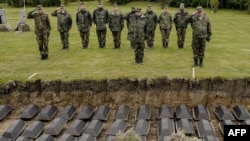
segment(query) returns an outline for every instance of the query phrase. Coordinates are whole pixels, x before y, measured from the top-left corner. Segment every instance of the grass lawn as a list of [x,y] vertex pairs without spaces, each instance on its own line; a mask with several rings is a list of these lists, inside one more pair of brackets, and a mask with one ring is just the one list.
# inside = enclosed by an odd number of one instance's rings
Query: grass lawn
[[[39,79],[46,81],[59,79],[67,81],[78,79],[102,79],[129,78],[133,79],[142,78],[155,78],[163,76],[167,76],[171,78],[192,78],[192,68],[193,60],[191,46],[191,29],[190,25],[188,26],[185,45],[185,49],[178,49],[175,29],[171,32],[169,48],[163,49],[161,43],[161,35],[158,26],[156,30],[155,44],[153,49],[145,48],[145,52],[144,65],[134,65],[134,51],[130,48],[130,44],[127,38],[127,28],[123,28],[121,49],[117,50],[113,49],[113,40],[109,28],[107,34],[107,41],[105,49],[99,49],[94,25],[91,29],[89,49],[85,50],[81,49],[81,42],[79,34],[76,27],[75,18],[77,3],[69,3],[66,8],[72,16],[73,20],[73,26],[70,32],[70,49],[67,51],[61,51],[61,44],[59,34],[56,29],[57,22],[55,17],[50,16],[50,19],[52,28],[49,45],[49,60],[41,61],[34,33],[34,23],[33,19],[27,19],[27,23],[30,25],[31,31],[17,34],[13,31],[19,19],[19,11],[22,8],[13,8],[1,3],[0,7],[5,9],[8,21],[12,27],[12,31],[8,32],[0,32],[0,84],[4,83],[11,80],[18,80],[23,81]],[[213,34],[211,40],[207,45],[204,63],[204,67],[195,69],[197,79],[220,77],[229,79],[234,78],[240,78],[249,77],[250,71],[250,35],[250,20],[249,15],[243,11],[229,10],[220,10],[214,14],[209,9],[205,9],[205,12],[209,17],[211,21]],[[148,3],[134,2],[120,7],[123,15],[130,11],[130,7],[133,6],[142,8],[144,13]],[[97,2],[85,2],[87,9],[92,13],[97,6]],[[159,15],[162,10],[160,4],[155,3],[151,3],[155,12]],[[45,7],[44,11],[50,15],[57,7]],[[111,11],[112,9],[112,4],[106,2],[103,7]],[[177,9],[170,7],[170,12],[173,17]],[[187,8],[187,12],[191,13],[196,9],[194,8]],[[35,7],[26,7],[26,14]],[[38,73],[34,77],[28,79],[33,73]]]

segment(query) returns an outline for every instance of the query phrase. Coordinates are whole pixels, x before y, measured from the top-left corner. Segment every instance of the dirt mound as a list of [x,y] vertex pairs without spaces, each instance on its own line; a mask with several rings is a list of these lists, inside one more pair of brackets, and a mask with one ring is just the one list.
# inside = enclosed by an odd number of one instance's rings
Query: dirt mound
[[[166,104],[175,109],[175,107],[181,104],[185,104],[190,108],[191,108],[199,104],[203,104],[209,108],[210,113],[214,113],[215,106],[224,105],[230,108],[238,104],[243,105],[250,109],[250,78],[226,80],[221,78],[205,79],[197,81],[193,81],[186,79],[169,79],[166,77],[155,79],[130,79],[102,80],[98,81],[90,80],[77,80],[66,82],[59,80],[47,82],[46,81],[38,80],[27,82],[13,81],[1,86],[0,89],[0,104],[9,104],[16,110],[13,118],[19,114],[28,104],[35,103],[42,107],[49,104],[52,104],[62,108],[68,105],[72,105],[78,107],[89,105],[96,107],[106,104],[111,110],[111,115],[113,115],[117,107],[122,104],[128,105],[131,109],[129,127],[133,127],[135,122],[134,117],[138,107],[145,104],[152,108],[152,114],[151,125],[149,139],[153,140],[157,140],[156,130],[157,124],[156,113],[157,109],[163,104]],[[215,125],[218,125],[215,115],[211,115],[212,121]],[[218,127],[215,127],[217,135],[221,134],[218,129]],[[109,124],[105,124],[107,129],[112,122],[111,119]]]

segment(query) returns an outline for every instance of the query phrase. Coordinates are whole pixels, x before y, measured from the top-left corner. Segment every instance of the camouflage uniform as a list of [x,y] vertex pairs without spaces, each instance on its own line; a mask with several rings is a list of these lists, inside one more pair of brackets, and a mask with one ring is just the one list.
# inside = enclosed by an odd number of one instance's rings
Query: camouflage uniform
[[[106,28],[106,24],[108,24],[108,22],[109,14],[107,10],[102,7],[98,7],[98,8],[94,10],[93,15],[93,21],[96,26],[96,32],[98,39],[99,44],[99,48],[103,48],[105,47],[106,39],[106,34],[107,30]],[[103,5],[101,4],[99,3],[99,5]]]
[[[121,32],[124,26],[123,16],[121,12],[119,11],[115,11],[115,10],[111,12],[109,16],[109,22],[108,20],[110,30],[111,30],[113,37],[114,45],[115,47],[113,48],[120,48],[121,40]],[[116,8],[116,5],[115,6]]]
[[88,48],[89,41],[90,29],[92,25],[92,18],[90,12],[84,9],[81,9],[81,10],[77,12],[76,17],[76,22],[80,36],[82,40],[82,45],[83,49]]
[[163,48],[168,48],[169,38],[170,33],[172,28],[172,25],[173,23],[171,14],[167,11],[168,7],[166,6],[165,6],[164,10],[165,11],[160,14],[158,22],[159,22],[160,29],[162,36],[162,40]]
[[180,8],[176,13],[174,17],[174,23],[176,28],[177,36],[177,43],[179,48],[183,48],[184,46],[185,36],[186,34],[187,24],[185,20],[188,15],[188,12],[184,10],[184,4],[182,4],[181,3]]
[[[145,16],[140,13],[141,11],[141,9],[137,9],[135,15],[130,15],[129,20],[130,22],[129,26],[130,30],[131,31],[129,35],[130,37],[131,42],[133,42],[135,51],[135,63],[138,64],[143,64],[144,53],[145,43],[145,35],[147,32],[147,20]],[[139,13],[141,14],[137,14],[137,12]]]
[[38,44],[41,57],[42,61],[44,59],[48,59],[48,50],[49,35],[51,28],[50,21],[48,15],[42,12],[43,13],[32,13],[35,11],[38,9],[38,10],[42,10],[42,5],[41,7],[40,5],[36,7],[38,8],[34,10],[30,12],[29,11],[27,18],[32,19],[34,19],[35,25],[35,29],[36,39]]
[[128,31],[127,36],[127,40],[131,41],[130,42],[131,48],[134,48],[133,42],[131,40],[129,35],[131,31],[130,30],[132,29],[129,28],[130,20],[129,22],[130,17],[134,16],[135,12],[135,8],[133,6],[131,9],[131,13],[130,11],[124,18],[126,20],[126,24]]
[[[198,65],[203,68],[203,62],[205,49],[206,45],[206,41],[210,41],[210,38],[212,34],[211,29],[211,25],[209,19],[202,11],[202,7],[197,7],[197,13],[191,15],[187,18],[187,22],[190,23],[193,31],[192,34],[192,43],[193,55],[194,63],[193,67],[199,66]],[[204,14],[200,17],[198,15],[200,14]],[[199,64],[198,63],[198,58],[199,60]]]
[[[146,38],[147,43],[148,47],[152,48],[154,43],[155,31],[157,25],[158,19],[156,13],[155,14],[152,10],[148,10],[145,14],[146,18],[147,16],[148,24]],[[150,5],[147,7],[151,9],[151,5]]]
[[[59,31],[62,44],[62,49],[68,49],[69,47],[69,39],[68,41],[69,35],[69,30],[71,29],[72,25],[72,20],[71,16],[66,10],[62,11],[62,9],[61,11],[55,10],[52,14],[52,16],[56,16],[57,18],[57,30]],[[64,8],[64,7],[62,4],[61,9]]]

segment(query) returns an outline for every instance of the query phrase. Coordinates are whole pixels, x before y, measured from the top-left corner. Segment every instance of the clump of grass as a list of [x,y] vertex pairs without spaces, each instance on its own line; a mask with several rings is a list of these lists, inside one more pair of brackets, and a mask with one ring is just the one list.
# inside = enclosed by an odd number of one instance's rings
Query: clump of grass
[[181,130],[176,133],[171,135],[171,137],[170,141],[202,141],[196,137],[190,137],[186,136],[185,131]]
[[131,129],[127,130],[125,133],[121,134],[123,133],[118,133],[117,137],[117,141],[141,141],[140,137],[137,135],[133,129]]

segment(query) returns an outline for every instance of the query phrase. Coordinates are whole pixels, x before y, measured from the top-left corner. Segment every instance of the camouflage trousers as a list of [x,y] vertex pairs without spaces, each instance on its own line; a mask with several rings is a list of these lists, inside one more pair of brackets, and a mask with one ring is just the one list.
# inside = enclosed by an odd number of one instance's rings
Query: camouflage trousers
[[115,47],[113,48],[120,48],[121,40],[121,31],[112,31],[113,40],[114,44]]
[[129,40],[130,41],[130,45],[132,49],[136,48],[134,46],[134,42],[130,40],[132,39],[131,38],[129,32],[127,34],[127,40]]
[[134,42],[135,57],[135,63],[143,63],[144,54],[144,50],[145,46],[144,41],[143,43],[141,42]]
[[67,31],[61,32],[60,30],[59,34],[60,33],[61,42],[63,47],[61,48],[64,49],[68,49],[69,47],[69,32]]
[[192,45],[193,55],[194,59],[202,59],[204,58],[204,54],[206,45],[206,38],[194,38],[193,36]]
[[106,29],[104,30],[96,30],[96,32],[98,39],[99,44],[99,48],[104,48],[105,47],[106,39],[106,34],[107,30]]
[[48,53],[48,43],[49,41],[48,36],[48,32],[38,32],[40,33],[36,33],[36,38],[39,48],[40,54],[43,55],[47,55]]
[[163,48],[167,48],[168,46],[169,41],[170,31],[171,31],[170,28],[165,28],[167,29],[160,28],[162,37],[162,42]]
[[82,42],[82,47],[84,48],[88,48],[89,40],[90,31],[88,31],[84,32],[80,31],[80,35]]
[[155,34],[155,31],[149,31],[147,35],[145,36],[147,36],[146,39],[146,40],[148,47],[151,47],[149,48],[153,47]]
[[184,46],[185,37],[186,33],[186,27],[177,27],[176,31],[177,35],[177,43],[179,48],[183,48]]

